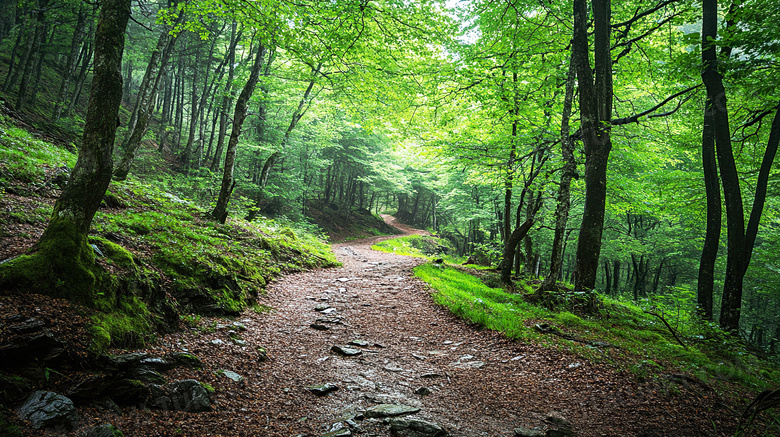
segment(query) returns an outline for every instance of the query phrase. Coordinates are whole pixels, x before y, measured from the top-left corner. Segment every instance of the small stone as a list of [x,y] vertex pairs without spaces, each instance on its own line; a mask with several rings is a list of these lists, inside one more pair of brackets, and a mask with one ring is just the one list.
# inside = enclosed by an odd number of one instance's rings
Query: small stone
[[231,340],[235,345],[242,346],[246,346],[247,344],[245,340],[239,339],[231,339]]
[[346,346],[342,346],[334,345],[331,349],[332,351],[345,356],[354,356],[362,354],[362,351],[358,349],[352,348]]
[[371,343],[365,340],[359,339],[355,339],[347,343],[350,345],[362,347],[368,347],[372,344]]
[[365,416],[369,418],[377,418],[401,416],[403,415],[414,414],[420,411],[420,409],[404,405],[394,404],[379,404],[370,408],[365,411]]
[[337,309],[331,307],[321,311],[322,314],[333,314],[337,312]]
[[391,365],[387,365],[383,367],[384,370],[395,373],[404,372],[404,369],[401,367],[399,367]]
[[212,341],[211,339],[211,344],[216,345],[222,345],[226,343],[223,340],[219,339],[213,339]]
[[336,391],[340,388],[334,384],[330,383],[323,383],[325,384],[320,384],[307,387],[306,389],[311,392],[318,396],[323,396],[331,392]]
[[330,308],[331,308],[330,305],[323,303],[315,306],[314,309],[315,311],[322,312]]
[[83,431],[79,435],[79,437],[123,437],[122,431],[110,424],[103,424],[105,425],[94,426]]
[[393,436],[402,437],[444,437],[448,436],[448,432],[443,428],[437,424],[418,419],[410,418],[394,418],[389,420],[391,432]]
[[422,386],[421,386],[414,391],[415,394],[422,396],[427,396],[427,395],[431,394],[431,390],[429,388]]
[[269,359],[267,350],[265,347],[259,346],[256,349],[258,356],[258,361],[261,362],[265,362]]
[[484,362],[480,361],[471,361],[469,362],[460,362],[452,363],[451,365],[458,368],[465,369],[478,369],[484,366],[485,364]]
[[514,429],[514,437],[545,437],[545,433],[541,430],[533,429],[523,427],[519,427]]
[[326,331],[330,329],[329,327],[321,324],[315,323],[308,325],[315,330]]
[[221,371],[216,372],[221,374],[225,377],[231,380],[239,383],[244,381],[244,377],[235,372],[228,370],[219,370]]
[[421,375],[420,374],[420,378],[435,378],[442,377],[443,375],[433,372],[428,372],[430,373],[425,373]]

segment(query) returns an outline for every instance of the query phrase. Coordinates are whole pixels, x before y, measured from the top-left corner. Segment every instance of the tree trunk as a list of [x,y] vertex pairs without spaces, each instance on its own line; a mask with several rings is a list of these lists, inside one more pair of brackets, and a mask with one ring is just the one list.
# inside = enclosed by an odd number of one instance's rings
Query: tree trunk
[[86,13],[83,7],[78,6],[78,16],[71,42],[71,48],[63,72],[62,81],[55,100],[55,105],[52,118],[56,122],[62,115],[63,106],[77,62],[79,50],[86,34]]
[[285,148],[293,131],[302,117],[304,116],[311,102],[310,97],[316,82],[317,76],[323,64],[319,64],[317,67],[312,69],[312,76],[308,85],[297,107],[292,116],[289,124],[281,141],[279,148],[269,156],[264,165],[259,178],[259,191],[255,203],[255,207],[251,209],[246,219],[251,221],[255,218],[264,199],[264,189],[267,185],[271,170],[276,162],[281,156],[282,152]]
[[215,208],[211,213],[212,218],[224,224],[228,216],[227,209],[235,183],[233,176],[236,152],[238,141],[241,131],[242,126],[246,116],[248,102],[252,94],[259,79],[260,72],[263,62],[263,58],[266,51],[265,47],[261,44],[258,49],[251,72],[250,77],[239,96],[236,103],[233,120],[232,130],[227,149],[223,173],[223,177],[219,195]]
[[[501,282],[507,286],[512,287],[512,281],[511,276],[514,254],[520,242],[527,234],[534,223],[536,214],[542,205],[542,201],[541,197],[542,193],[540,190],[536,199],[531,199],[528,208],[532,210],[527,216],[526,220],[515,228],[507,240],[508,244],[505,243],[502,261],[500,267],[501,273]],[[518,208],[517,215],[519,218],[523,205],[523,198],[527,187],[521,195],[521,199]]]
[[[156,47],[152,54],[139,90],[138,96],[126,137],[123,143],[124,153],[122,158],[114,171],[114,179],[118,181],[126,180],[131,164],[146,132],[154,101],[162,74],[166,66],[178,36],[170,37],[171,26],[164,26]],[[175,25],[183,21],[184,13],[178,17]]]
[[720,190],[715,149],[715,123],[713,106],[715,102],[708,99],[705,108],[702,139],[702,160],[706,198],[706,228],[698,275],[697,292],[697,305],[699,313],[707,321],[713,321],[713,297],[715,273],[715,266],[720,240],[722,212],[722,202]]
[[593,0],[592,4],[594,19],[594,56],[595,78],[590,64],[587,33],[588,17],[586,0],[574,0],[574,18],[573,57],[576,66],[579,88],[582,139],[584,144],[586,158],[585,169],[585,204],[576,253],[576,272],[575,289],[580,290],[591,290],[595,288],[604,222],[606,199],[607,167],[609,154],[611,150],[610,122],[612,114],[613,87],[612,82],[612,61],[610,52],[611,8],[610,0]]
[[[68,184],[55,204],[51,218],[45,231],[36,245],[36,253],[31,256],[20,257],[6,264],[0,276],[0,283],[20,278],[12,276],[26,269],[35,271],[40,277],[35,284],[17,284],[16,287],[24,286],[44,292],[88,304],[92,303],[97,293],[96,280],[93,271],[94,255],[87,239],[92,220],[111,180],[112,164],[112,152],[122,94],[121,63],[124,45],[124,32],[130,16],[130,0],[103,0],[99,23],[95,37],[95,69],[82,142],[79,148],[78,158]],[[64,281],[65,286],[58,285]]]
[[557,279],[561,274],[563,255],[563,248],[571,203],[570,194],[571,180],[576,174],[576,163],[573,153],[573,146],[569,130],[569,122],[571,116],[576,72],[573,57],[571,58],[566,80],[564,101],[560,133],[561,137],[561,154],[564,160],[564,167],[562,167],[555,216],[555,232],[551,248],[550,267],[550,272],[541,286],[542,291],[550,291],[554,289]]

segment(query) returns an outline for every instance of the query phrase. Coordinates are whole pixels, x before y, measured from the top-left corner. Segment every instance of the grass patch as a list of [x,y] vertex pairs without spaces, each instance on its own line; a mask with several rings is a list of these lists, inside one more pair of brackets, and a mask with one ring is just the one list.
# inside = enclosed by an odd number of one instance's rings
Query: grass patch
[[[569,311],[555,311],[526,302],[527,293],[513,294],[502,289],[487,286],[478,278],[460,269],[445,265],[425,264],[415,268],[414,273],[437,291],[432,295],[436,302],[446,307],[456,315],[488,329],[499,331],[514,339],[536,342],[554,348],[575,353],[589,360],[611,364],[622,370],[632,371],[640,380],[663,373],[682,373],[691,374],[708,383],[732,382],[753,390],[761,390],[774,387],[780,382],[780,370],[775,363],[759,359],[736,340],[720,332],[713,326],[687,319],[687,324],[670,322],[680,330],[676,334],[683,339],[685,346],[681,345],[658,318],[646,313],[647,308],[601,296],[599,312],[591,315],[576,314]],[[542,322],[552,326],[559,335],[543,334],[534,327]],[[658,302],[654,302],[653,310],[658,311]]]

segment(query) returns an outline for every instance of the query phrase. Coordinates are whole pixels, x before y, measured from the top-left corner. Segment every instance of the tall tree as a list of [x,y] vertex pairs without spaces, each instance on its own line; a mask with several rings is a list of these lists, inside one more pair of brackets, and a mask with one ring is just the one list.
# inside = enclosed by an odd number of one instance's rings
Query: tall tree
[[[24,287],[89,303],[94,295],[96,282],[92,269],[94,262],[94,254],[87,239],[92,220],[104,196],[111,179],[113,146],[118,122],[118,113],[122,95],[121,63],[125,38],[124,34],[131,10],[129,0],[103,0],[99,22],[95,35],[95,68],[83,136],[76,164],[67,185],[55,204],[49,224],[34,248],[35,254],[18,258],[3,265],[0,271],[0,284],[11,285],[15,288]],[[67,285],[61,286],[62,280]]]
[[613,97],[612,63],[610,38],[611,32],[611,0],[592,0],[594,32],[594,63],[592,68],[590,61],[588,37],[588,9],[586,0],[574,0],[574,32],[572,44],[572,54],[577,73],[581,119],[581,135],[585,150],[585,204],[576,253],[576,269],[575,288],[579,290],[590,290],[595,288],[604,222],[607,187],[607,163],[612,146],[611,137],[611,125]]
[[226,152],[222,181],[218,198],[215,206],[211,213],[211,217],[224,224],[228,216],[227,208],[229,204],[232,193],[235,187],[234,171],[236,152],[241,131],[246,116],[248,103],[258,82],[266,50],[266,48],[260,40],[255,57],[250,76],[247,82],[244,86],[236,102],[233,119],[232,129]]
[[[740,183],[740,178],[735,159],[732,141],[728,106],[723,74],[719,67],[717,51],[718,35],[718,0],[704,0],[702,4],[702,59],[704,64],[701,77],[707,91],[707,107],[712,113],[704,115],[711,117],[714,140],[720,178],[726,210],[727,246],[727,261],[721,305],[720,326],[725,330],[738,331],[742,307],[743,283],[752,255],[766,198],[767,186],[771,169],[780,141],[780,112],[776,112],[772,125],[767,145],[762,158],[755,188],[755,194],[747,225],[745,223],[745,214]],[[728,20],[734,20],[735,8],[730,8]],[[780,110],[780,105],[776,105],[774,111]]]

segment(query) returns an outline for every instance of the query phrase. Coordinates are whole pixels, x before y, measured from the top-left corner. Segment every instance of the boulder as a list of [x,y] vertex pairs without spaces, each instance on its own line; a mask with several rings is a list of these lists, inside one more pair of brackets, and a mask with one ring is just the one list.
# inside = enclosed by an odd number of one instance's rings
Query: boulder
[[208,392],[202,383],[192,379],[173,382],[164,386],[156,385],[150,386],[151,392],[149,403],[151,407],[166,410],[170,410],[190,412],[198,412],[211,411],[211,404]]
[[394,418],[389,420],[391,433],[395,437],[445,437],[449,435],[447,431],[437,424],[419,419],[411,418]]
[[40,361],[49,362],[61,357],[65,351],[65,343],[54,335],[50,330],[46,328],[44,322],[32,318],[26,319],[20,316],[13,316],[6,319],[7,325],[3,329],[4,339],[0,344],[0,367],[6,368],[19,367],[24,367],[32,361]]
[[18,411],[18,417],[23,420],[29,421],[33,429],[39,430],[44,429],[52,429],[71,430],[78,427],[79,417],[72,401],[63,395],[47,391],[34,391],[27,399]]

